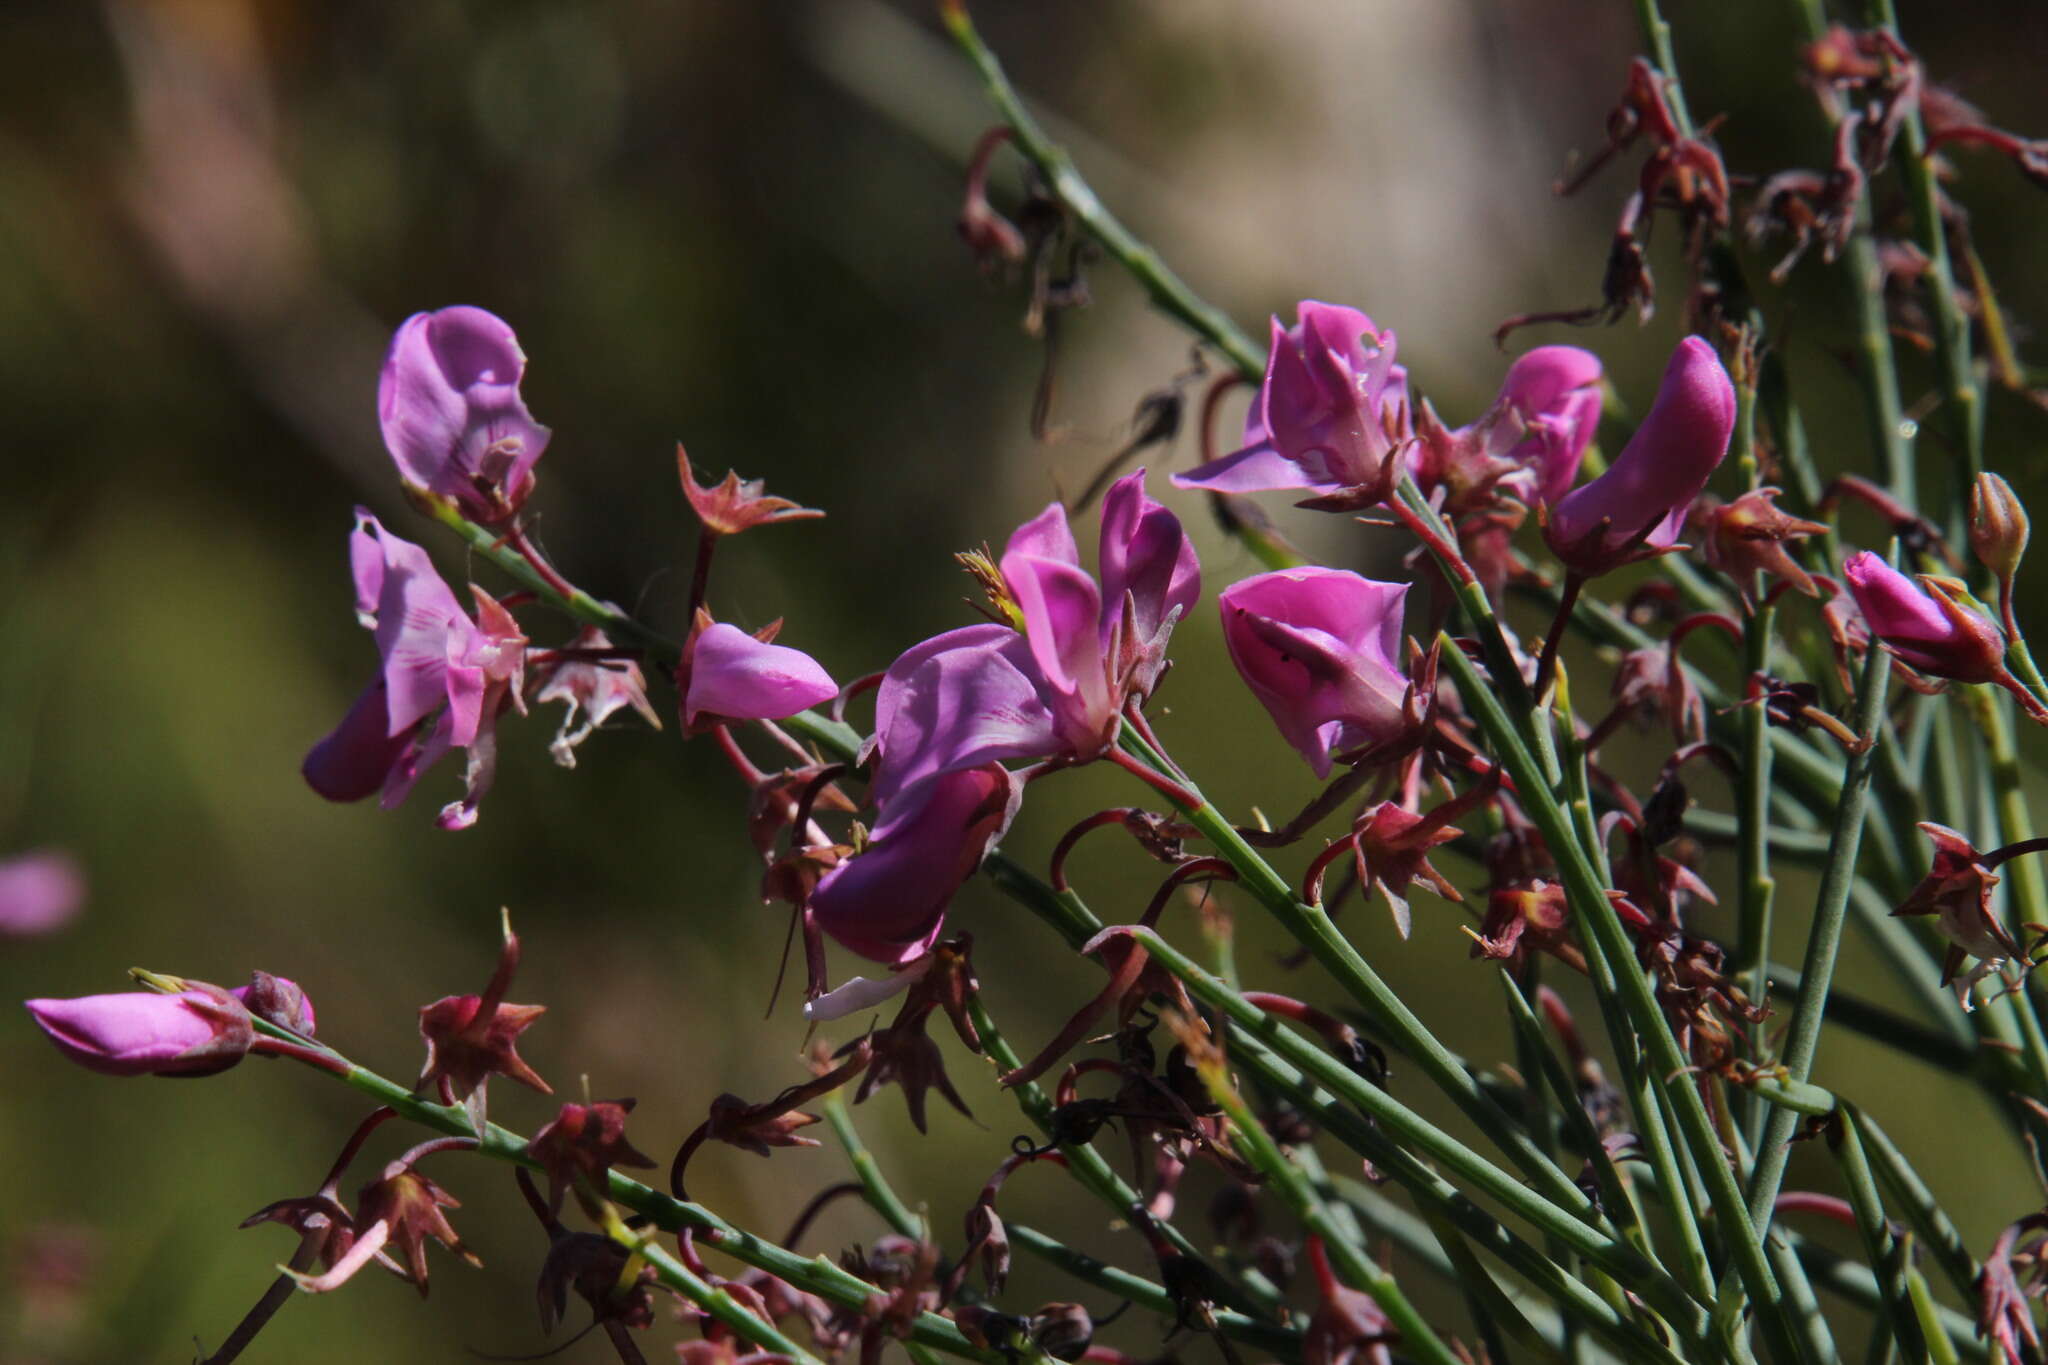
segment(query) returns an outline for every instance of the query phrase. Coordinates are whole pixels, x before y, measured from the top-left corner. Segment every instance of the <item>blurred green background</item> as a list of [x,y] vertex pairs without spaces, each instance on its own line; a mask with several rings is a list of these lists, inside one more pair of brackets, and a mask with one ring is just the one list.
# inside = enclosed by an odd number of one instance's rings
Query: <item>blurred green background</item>
[[[1018,287],[981,278],[952,230],[965,153],[990,116],[925,6],[854,0],[777,4],[314,4],[285,0],[83,4],[13,0],[0,27],[0,853],[46,844],[74,850],[93,882],[85,915],[58,936],[0,944],[0,998],[121,989],[130,963],[234,984],[259,967],[303,982],[336,1046],[399,1078],[418,1066],[414,1010],[489,975],[498,907],[509,906],[528,948],[515,998],[551,1007],[523,1050],[565,1097],[638,1095],[634,1141],[664,1158],[722,1089],[761,1099],[801,1074],[794,996],[763,1020],[784,918],[757,904],[735,783],[709,747],[626,724],[591,741],[573,773],[547,762],[553,714],[507,725],[503,774],[471,833],[435,831],[451,768],[396,813],[321,803],[296,768],[369,674],[375,652],[350,615],[343,542],[357,501],[461,571],[459,552],[404,508],[376,433],[372,401],[384,338],[411,311],[470,301],[508,318],[531,358],[526,398],[555,433],[534,504],[540,540],[578,583],[676,627],[692,544],[672,444],[831,514],[747,537],[721,554],[714,609],[749,626],[775,618],[842,680],[879,668],[915,638],[971,620],[951,558],[1085,482],[1123,439],[1134,402],[1185,367],[1189,342],[1110,267],[1092,272],[1093,308],[1066,318],[1050,441],[1026,432],[1039,358]],[[982,28],[1106,196],[1197,288],[1251,327],[1305,295],[1358,304],[1397,332],[1414,381],[1454,424],[1480,412],[1505,366],[1489,335],[1505,314],[1591,303],[1627,173],[1616,167],[1571,201],[1549,194],[1571,148],[1593,149],[1637,38],[1623,3],[1089,3],[977,4]],[[234,1231],[249,1210],[311,1188],[364,1105],[311,1072],[256,1063],[203,1083],[111,1082],[69,1069],[16,1013],[0,1013],[0,1362],[177,1361],[218,1343],[291,1249],[281,1230]],[[530,1285],[545,1246],[501,1169],[440,1158],[482,1273],[435,1254],[433,1302],[382,1275],[287,1306],[251,1359],[422,1362],[542,1349]],[[1791,6],[1670,2],[1692,103],[1742,172],[1824,162],[1822,123],[1794,78]],[[1819,1078],[1866,1099],[1921,1162],[1978,1248],[2040,1196],[1988,1107],[1954,1081],[1833,1036]],[[1185,763],[1232,809],[1292,810],[1309,776],[1230,677],[1206,604],[1180,633],[1161,727]],[[891,1090],[857,1112],[885,1165],[946,1236],[1022,1121],[975,1061],[946,1044],[978,1124],[940,1108],[920,1143]],[[2040,8],[1904,6],[1907,38],[2002,127],[2048,132]],[[1406,945],[1375,910],[1346,923],[1451,1045],[1483,1059],[1506,1054],[1491,969],[1467,961],[1454,914],[1424,898]],[[974,885],[958,901],[999,1019],[1028,1051],[1098,983],[1037,925]],[[1861,468],[1868,443],[1838,354],[1845,332],[1816,260],[1767,298],[1824,461]],[[2039,195],[2001,161],[1972,156],[1960,189],[2003,302],[2018,322],[2048,315]],[[693,1193],[771,1235],[842,1167],[831,1149],[758,1158],[709,1150],[693,1168]],[[1666,305],[1648,329],[1524,334],[1597,348],[1627,402],[1645,403],[1678,326],[1680,274],[1667,229],[1657,257]],[[1133,797],[1116,775],[1087,770],[1038,787],[1008,846],[1033,862],[1078,814]],[[1138,1242],[1037,1171],[1014,1184],[1004,1208],[1143,1267]],[[2005,392],[1991,406],[1992,463],[2038,493],[2048,417]],[[1084,890],[1113,919],[1142,905],[1152,871],[1107,838],[1076,859]],[[1286,530],[1333,563],[1387,567],[1385,538],[1275,505]],[[1213,591],[1256,567],[1186,501]],[[881,1229],[842,1207],[803,1248],[832,1251]],[[553,1105],[501,1083],[492,1115],[530,1131]],[[1788,875],[1779,913],[1795,955],[1810,887]],[[1008,1307],[1075,1293],[1023,1265]],[[1881,999],[1891,986],[1854,943],[1842,979]],[[1282,946],[1247,914],[1242,960],[1265,971]],[[1830,1171],[1801,1157],[1789,1183],[1832,1189]],[[1120,1339],[1146,1352],[1160,1329],[1133,1316]],[[1016,203],[1017,164],[998,162],[997,203]],[[609,1359],[595,1338],[559,1358]]]

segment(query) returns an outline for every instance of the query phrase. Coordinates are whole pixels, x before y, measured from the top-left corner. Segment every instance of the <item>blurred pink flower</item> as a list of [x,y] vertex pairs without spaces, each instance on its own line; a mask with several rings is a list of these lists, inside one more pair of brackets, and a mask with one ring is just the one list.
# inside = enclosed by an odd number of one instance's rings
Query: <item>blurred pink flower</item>
[[0,937],[31,937],[59,930],[74,918],[84,902],[87,890],[84,876],[76,861],[68,854],[54,850],[38,850],[0,861]]

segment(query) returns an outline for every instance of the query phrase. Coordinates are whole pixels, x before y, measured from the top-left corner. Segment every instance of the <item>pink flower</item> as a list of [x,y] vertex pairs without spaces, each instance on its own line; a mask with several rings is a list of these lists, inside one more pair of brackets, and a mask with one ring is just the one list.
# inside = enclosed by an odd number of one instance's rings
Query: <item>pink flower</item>
[[1594,436],[1602,405],[1600,360],[1577,347],[1557,345],[1538,348],[1517,359],[1508,370],[1496,400],[1476,422],[1447,431],[1426,403],[1416,421],[1416,439],[1408,457],[1410,471],[1425,495],[1443,487],[1447,514],[1455,516],[1514,505],[1516,510],[1558,498],[1570,489],[1585,450]]
[[1973,683],[2004,680],[2006,641],[2003,631],[1987,616],[1955,597],[1940,580],[1922,577],[1919,583],[1894,569],[1880,557],[1867,551],[1854,554],[1844,563],[1844,576],[1871,632],[1909,666],[1932,676]]
[[879,962],[900,966],[924,955],[938,939],[953,895],[1007,829],[1021,801],[1022,785],[997,763],[945,774],[890,803],[864,850],[826,872],[807,903],[818,926],[854,953]]
[[533,488],[533,467],[547,446],[549,430],[533,421],[518,390],[526,363],[510,325],[481,308],[457,306],[414,315],[397,329],[379,381],[378,408],[385,443],[407,484],[454,501],[474,521],[496,524],[516,512]]
[[1022,635],[1000,624],[969,627],[926,640],[898,657],[877,692],[876,730],[867,752],[880,754],[873,790],[885,805],[901,791],[942,774],[1002,760],[1056,757],[1084,760],[1098,756],[1114,739],[1125,702],[1147,696],[1158,681],[1170,632],[1199,597],[1199,564],[1177,517],[1145,495],[1141,470],[1115,482],[1104,499],[1099,549],[1100,582],[1084,570],[1063,508],[1055,503],[1012,535],[1000,564],[1001,587],[1021,620]]
[[1507,453],[1506,458],[1534,470],[1537,502],[1556,503],[1572,488],[1585,451],[1595,435],[1602,407],[1602,364],[1591,352],[1567,345],[1549,345],[1531,350],[1513,363],[1503,381],[1498,406],[1517,418],[1525,434]]
[[86,896],[86,883],[77,862],[67,854],[52,850],[38,850],[0,862],[0,937],[30,937],[59,930],[76,915]]
[[1265,377],[1247,418],[1243,447],[1186,475],[1175,475],[1175,486],[1238,493],[1269,490],[1307,490],[1317,495],[1312,505],[1358,508],[1382,501],[1392,475],[1391,458],[1411,434],[1405,371],[1394,363],[1395,335],[1377,330],[1367,315],[1347,307],[1303,300],[1294,328],[1283,328],[1277,317],[1271,320],[1271,346]]
[[366,510],[359,508],[350,546],[360,620],[373,631],[384,665],[335,730],[310,750],[301,769],[310,787],[332,801],[354,801],[381,790],[385,809],[401,804],[421,774],[455,748],[468,750],[465,797],[443,808],[438,821],[446,829],[466,828],[475,821],[477,804],[495,775],[497,715],[508,705],[524,706],[520,693],[526,640],[512,616],[480,589],[472,587],[479,615],[472,621],[420,547],[386,532]]
[[1281,732],[1323,778],[1331,772],[1334,757],[1399,737],[1410,726],[1405,703],[1409,682],[1398,663],[1406,585],[1369,580],[1349,571],[1305,567],[1271,572],[1240,581],[1219,595],[1225,642],[1241,677],[1270,713]]
[[1643,551],[1661,551],[1676,545],[1691,506],[1726,453],[1737,413],[1733,384],[1709,343],[1690,335],[1680,343],[1667,368],[1655,404],[1631,440],[1604,475],[1556,500],[1549,512],[1546,537],[1554,553],[1574,572],[1589,577],[1619,566]]
[[212,1074],[234,1065],[247,1053],[255,1037],[249,1014],[239,1001],[221,989],[190,982],[192,988],[181,993],[130,992],[63,999],[31,999],[24,1003],[35,1022],[66,1057],[89,1070],[117,1076]]
[[800,651],[761,640],[727,623],[712,623],[700,630],[692,642],[687,663],[688,683],[684,698],[685,727],[694,730],[730,720],[782,719],[837,696],[838,686],[814,660]]

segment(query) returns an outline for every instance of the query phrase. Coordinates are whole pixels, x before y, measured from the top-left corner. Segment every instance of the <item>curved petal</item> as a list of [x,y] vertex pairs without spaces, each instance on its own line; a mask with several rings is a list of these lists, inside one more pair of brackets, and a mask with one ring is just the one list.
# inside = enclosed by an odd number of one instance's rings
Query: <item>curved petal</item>
[[993,764],[945,775],[895,803],[875,829],[866,849],[825,874],[807,904],[819,927],[851,950],[877,961],[901,965],[925,954],[937,939],[952,896],[1010,824],[1021,798],[1021,785],[1001,767]]
[[998,627],[1002,639],[979,637],[976,643],[924,653],[897,688],[886,727],[878,730],[874,747],[880,751],[872,791],[885,811],[916,786],[947,773],[1000,761],[1041,758],[1058,751],[1060,743],[1054,717],[1044,701],[1026,640]]
[[1185,616],[1200,597],[1200,569],[1196,552],[1176,516],[1144,493],[1145,469],[1140,469],[1114,483],[1102,503],[1099,565],[1102,607],[1101,637],[1106,649],[1108,636],[1127,592],[1131,596],[1138,631],[1143,640],[1152,640],[1167,620]]
[[366,798],[380,789],[410,743],[410,734],[390,735],[388,723],[388,687],[381,674],[364,689],[334,731],[316,743],[303,760],[301,773],[312,790],[329,801],[350,802]]

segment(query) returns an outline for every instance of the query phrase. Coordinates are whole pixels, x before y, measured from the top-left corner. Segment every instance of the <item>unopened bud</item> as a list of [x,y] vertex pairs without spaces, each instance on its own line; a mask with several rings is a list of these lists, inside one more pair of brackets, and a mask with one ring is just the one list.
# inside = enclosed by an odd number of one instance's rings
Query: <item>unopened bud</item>
[[64,999],[35,999],[24,1002],[34,1021],[66,1057],[88,1069],[116,1076],[146,1075],[193,1076],[212,1074],[237,1064],[249,1051],[255,1036],[250,1014],[238,999],[218,987],[191,981],[178,993],[133,992]]
[[1972,487],[1970,499],[1970,541],[1978,557],[1994,573],[2003,590],[2017,571],[2029,538],[2030,525],[2026,511],[2008,483],[1996,473],[1979,473]]
[[1043,1353],[1061,1361],[1079,1361],[1092,1343],[1094,1323],[1087,1309],[1077,1303],[1055,1303],[1044,1306],[1031,1318],[1031,1342]]

